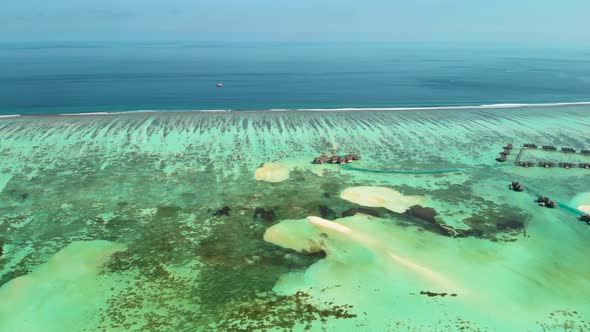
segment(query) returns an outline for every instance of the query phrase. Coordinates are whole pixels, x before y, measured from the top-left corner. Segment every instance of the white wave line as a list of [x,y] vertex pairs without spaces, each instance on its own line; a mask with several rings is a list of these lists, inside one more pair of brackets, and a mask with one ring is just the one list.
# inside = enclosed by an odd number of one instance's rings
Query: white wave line
[[[490,109],[539,108],[543,108],[565,106],[577,106],[590,105],[590,101],[584,102],[566,102],[544,103],[504,103],[475,105],[453,106],[435,106],[413,107],[375,107],[355,108],[351,107],[337,108],[305,108],[283,109],[242,110],[239,112],[295,112],[299,111],[306,112],[332,112],[355,111],[393,111],[448,110],[467,110]],[[108,115],[139,113],[182,113],[201,112],[222,113],[231,112],[231,109],[195,109],[191,110],[165,109],[143,109],[141,110],[105,112],[88,112],[72,113],[50,114],[44,114],[22,115],[18,114],[6,115],[0,115],[0,118],[26,117],[47,116],[85,116]]]
[[421,107],[397,107],[375,108],[374,107],[368,108],[336,108],[328,109],[314,108],[296,109],[299,111],[369,111],[367,110],[376,111],[396,111],[419,110],[450,110],[473,109],[496,109],[519,108],[548,107],[566,106],[585,105],[590,105],[590,102],[564,102],[562,103],[530,103],[532,104],[518,103],[492,104],[456,106],[443,106]]

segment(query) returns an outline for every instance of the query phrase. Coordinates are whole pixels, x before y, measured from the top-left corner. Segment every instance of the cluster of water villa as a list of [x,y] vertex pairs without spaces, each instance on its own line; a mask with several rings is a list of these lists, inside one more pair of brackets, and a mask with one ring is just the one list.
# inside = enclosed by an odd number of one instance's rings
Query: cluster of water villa
[[336,164],[345,165],[352,162],[356,160],[360,160],[360,156],[357,154],[348,154],[344,156],[343,157],[336,154],[322,154],[321,156],[314,159],[312,163],[317,164],[331,163]]
[[[590,211],[589,172],[581,168],[521,168],[512,162],[496,163],[497,148],[511,141],[516,148],[530,142],[584,149],[590,146],[590,106],[571,107],[412,111],[164,113],[16,118],[0,122],[0,331],[412,331],[585,331],[590,329],[588,246],[590,242],[590,226],[577,220]],[[351,164],[340,166],[311,162],[323,153],[350,157]],[[534,200],[546,194],[559,205],[554,209],[539,207]],[[512,180],[523,187],[522,191],[509,190]]]

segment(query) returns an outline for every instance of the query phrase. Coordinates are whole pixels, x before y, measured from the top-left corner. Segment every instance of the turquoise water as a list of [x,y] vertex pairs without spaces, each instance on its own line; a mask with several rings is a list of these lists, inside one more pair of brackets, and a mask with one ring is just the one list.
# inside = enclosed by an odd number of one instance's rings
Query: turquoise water
[[[416,171],[396,170],[368,169],[355,167],[348,165],[344,165],[343,169],[363,172],[385,174],[397,174],[420,175],[428,175],[443,174],[463,172],[468,172],[475,168],[455,169],[429,170]],[[561,208],[572,213],[576,215],[583,215],[588,214],[575,207],[569,205],[562,202],[557,201]],[[498,164],[500,165],[488,166],[483,167],[517,167],[519,166],[512,165]],[[533,193],[538,196],[543,196],[542,191],[537,189],[533,189]],[[578,155],[576,157],[583,161],[587,159],[587,157]],[[569,156],[564,156],[562,153],[561,158],[570,159],[571,155]],[[556,155],[552,157],[560,158]],[[529,191],[533,188],[528,187]],[[541,159],[545,161],[549,159]],[[524,185],[526,184],[520,183]]]
[[[215,109],[250,110],[353,107],[447,106],[507,103],[589,102],[590,80],[590,49],[520,47],[495,45],[367,43],[237,43],[193,42],[159,43],[104,43],[38,43],[0,44],[0,114],[51,114],[105,111],[110,112],[142,110],[204,110]],[[223,83],[225,88],[216,88],[216,83]]]
[[[581,105],[569,107],[416,111],[171,113],[32,117],[0,120],[0,245],[0,331],[446,331],[586,331],[590,329],[588,244],[590,240],[590,227],[578,219],[578,212],[590,207],[589,170],[529,168],[499,165],[494,160],[506,143],[569,146],[579,149],[590,147],[590,106]],[[315,156],[328,152],[361,154],[362,160],[347,166],[310,164]],[[563,203],[560,209],[541,208],[533,201],[539,193]],[[524,183],[528,190],[519,194],[506,188],[513,179]]]

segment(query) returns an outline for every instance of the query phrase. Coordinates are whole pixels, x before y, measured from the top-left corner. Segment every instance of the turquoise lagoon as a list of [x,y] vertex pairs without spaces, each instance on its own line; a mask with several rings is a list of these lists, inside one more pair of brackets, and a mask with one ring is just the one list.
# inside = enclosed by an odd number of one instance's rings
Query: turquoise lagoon
[[[524,169],[513,165],[517,147],[502,166],[494,161],[503,145],[530,143],[590,148],[590,105],[534,108],[407,111],[160,113],[15,118],[0,120],[0,243],[3,248],[0,263],[0,331],[259,331],[590,331],[590,227],[577,219],[590,204],[590,171],[582,169]],[[314,157],[325,152],[360,153],[363,159],[349,166],[309,164]],[[373,203],[344,199],[343,191],[358,187],[380,187],[385,194],[375,198],[362,191],[357,198]],[[561,209],[540,208],[533,200],[541,193],[561,202]],[[392,207],[415,198],[424,206],[401,213]],[[521,181],[528,189],[521,194],[506,189],[511,180]]]

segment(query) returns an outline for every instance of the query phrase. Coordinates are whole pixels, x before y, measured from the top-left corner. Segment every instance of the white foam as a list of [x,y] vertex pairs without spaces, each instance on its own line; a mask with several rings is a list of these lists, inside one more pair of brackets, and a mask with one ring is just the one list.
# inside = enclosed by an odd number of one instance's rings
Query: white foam
[[335,108],[329,109],[315,108],[297,109],[300,111],[397,111],[420,110],[450,110],[473,109],[495,109],[518,108],[547,107],[567,106],[584,105],[590,105],[590,102],[564,102],[560,103],[529,103],[531,104],[519,103],[490,104],[476,105],[452,106],[413,107],[396,107],[374,108]]
[[130,113],[153,113],[160,112],[157,110],[135,110],[133,111],[128,111],[116,112],[119,113],[125,114]]
[[[64,116],[85,116],[102,115],[108,115],[115,114],[117,113],[103,112],[89,112],[87,113],[67,113],[59,114],[57,115]],[[121,112],[116,112],[119,113],[123,113]]]
[[[374,107],[356,108],[352,107],[334,108],[311,108],[277,109],[241,110],[238,112],[295,112],[299,111],[306,112],[335,112],[358,111],[417,111],[440,110],[467,110],[490,109],[538,108],[543,108],[564,106],[577,106],[590,105],[590,101],[584,102],[566,102],[544,103],[505,103],[474,105],[452,106],[396,107]],[[121,111],[109,112],[91,112],[69,113],[56,114],[60,116],[85,116],[110,115],[136,113],[181,113],[202,112],[221,113],[232,112],[232,109],[195,109],[191,110],[173,109],[148,109],[144,110]],[[15,115],[0,115],[0,118],[5,118],[22,117],[16,113]],[[25,117],[36,116],[52,116],[52,114],[40,114],[36,115],[28,115]]]

